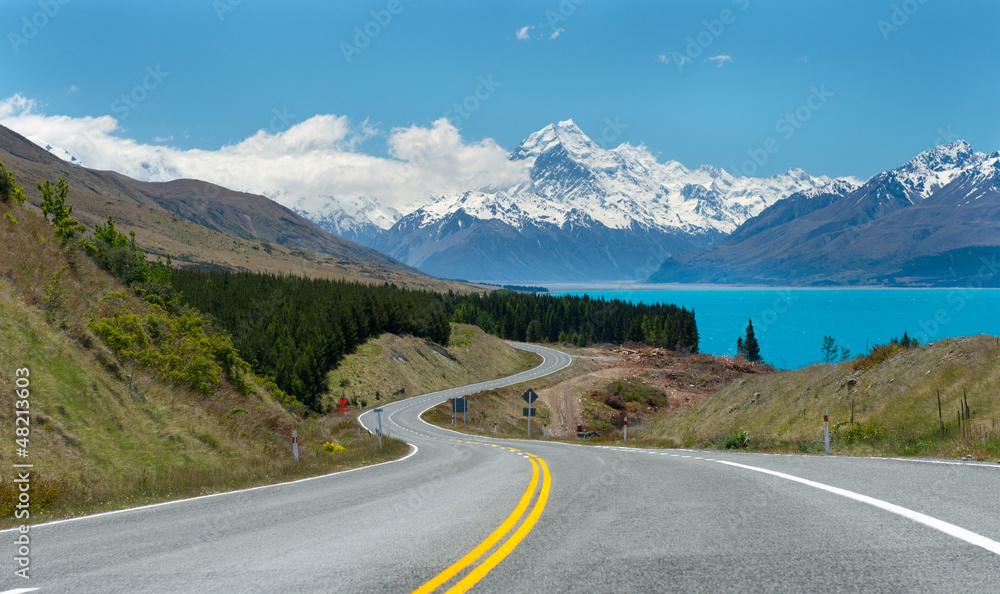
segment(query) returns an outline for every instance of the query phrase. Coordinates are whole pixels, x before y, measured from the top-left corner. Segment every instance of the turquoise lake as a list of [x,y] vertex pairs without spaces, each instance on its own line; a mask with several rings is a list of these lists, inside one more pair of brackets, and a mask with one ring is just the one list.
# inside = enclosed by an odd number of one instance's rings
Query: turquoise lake
[[981,334],[1000,335],[1000,289],[947,288],[943,289],[888,289],[710,288],[712,289],[638,290],[564,290],[552,294],[588,295],[593,298],[620,299],[635,303],[672,303],[695,310],[702,352],[721,355],[735,355],[737,337],[744,335],[748,319],[752,320],[764,360],[780,368],[796,368],[819,362],[822,357],[823,336],[833,336],[838,346],[850,349],[852,356],[864,353],[867,346],[885,342],[906,332],[923,344],[943,338]]

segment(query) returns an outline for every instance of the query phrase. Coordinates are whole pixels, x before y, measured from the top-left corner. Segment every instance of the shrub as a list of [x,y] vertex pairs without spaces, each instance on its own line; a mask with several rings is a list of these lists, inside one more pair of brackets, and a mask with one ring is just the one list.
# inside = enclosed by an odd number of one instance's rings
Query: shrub
[[343,452],[346,449],[342,446],[331,442],[327,442],[323,444],[323,449],[329,453],[335,454]]
[[20,205],[23,204],[26,198],[22,188],[17,184],[13,174],[0,163],[0,201],[5,203],[12,200]]
[[602,400],[609,406],[618,410],[625,410],[628,403],[634,403],[643,406],[664,406],[667,402],[665,394],[661,390],[646,385],[636,380],[615,380],[602,390],[590,393],[590,397]]
[[869,422],[856,424],[845,432],[840,438],[848,445],[858,442],[872,443],[884,437],[887,432],[886,428],[879,425],[876,419],[870,419]]
[[749,436],[746,430],[742,428],[733,434],[726,437],[723,443],[723,447],[726,449],[745,449],[749,447]]
[[171,314],[157,305],[148,304],[137,307],[122,293],[114,292],[103,298],[87,326],[105,342],[120,361],[131,366],[130,382],[136,369],[149,369],[169,380],[205,395],[211,395],[219,385],[221,372],[244,394],[250,390],[245,376],[251,367],[240,358],[228,336],[206,331],[206,321],[190,309],[177,314]]
[[891,343],[883,345],[875,345],[868,354],[857,359],[853,364],[853,369],[856,371],[871,369],[883,362],[888,360],[905,349],[898,344]]

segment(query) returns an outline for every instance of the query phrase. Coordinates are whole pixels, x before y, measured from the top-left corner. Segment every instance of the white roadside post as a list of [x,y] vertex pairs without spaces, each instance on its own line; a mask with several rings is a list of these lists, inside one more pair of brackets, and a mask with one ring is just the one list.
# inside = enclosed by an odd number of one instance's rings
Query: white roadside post
[[824,409],[823,417],[824,423],[824,432],[825,454],[829,455],[830,451],[829,440],[829,435],[828,418],[827,409]]
[[293,430],[292,434],[293,448],[293,454],[294,460],[297,464],[299,461],[299,449],[297,435],[297,430]]
[[377,423],[378,427],[377,430],[379,442],[379,448],[382,449],[382,433],[381,418],[381,414],[384,409],[380,407],[373,410],[377,416]]
[[627,414],[623,416],[624,420],[624,432],[623,441],[627,443],[627,426],[628,428],[627,421]]
[[497,422],[495,421],[493,430],[493,434],[496,435],[497,431]]

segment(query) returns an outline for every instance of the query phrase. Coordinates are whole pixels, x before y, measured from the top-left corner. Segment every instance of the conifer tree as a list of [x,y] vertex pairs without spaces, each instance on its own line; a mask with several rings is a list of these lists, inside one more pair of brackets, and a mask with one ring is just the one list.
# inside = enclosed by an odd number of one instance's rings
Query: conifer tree
[[742,350],[740,347],[740,339],[738,339],[738,354],[742,354],[748,362],[755,363],[761,363],[763,360],[760,352],[759,345],[755,337],[754,330],[752,324],[752,320],[748,320],[748,325],[745,337],[742,337]]

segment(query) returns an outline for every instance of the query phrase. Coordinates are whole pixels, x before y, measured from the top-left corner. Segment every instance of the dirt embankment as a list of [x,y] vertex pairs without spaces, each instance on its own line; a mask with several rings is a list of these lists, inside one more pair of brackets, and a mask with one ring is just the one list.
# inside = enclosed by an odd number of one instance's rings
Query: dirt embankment
[[771,367],[751,364],[741,359],[700,354],[688,354],[634,344],[609,350],[594,348],[578,350],[576,356],[593,360],[597,369],[539,391],[539,400],[552,412],[551,436],[574,437],[579,429],[608,433],[621,428],[626,414],[631,425],[639,425],[652,415],[674,409],[688,408],[699,404],[710,394],[746,376],[774,372]]

